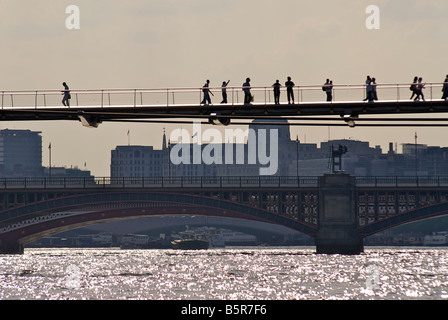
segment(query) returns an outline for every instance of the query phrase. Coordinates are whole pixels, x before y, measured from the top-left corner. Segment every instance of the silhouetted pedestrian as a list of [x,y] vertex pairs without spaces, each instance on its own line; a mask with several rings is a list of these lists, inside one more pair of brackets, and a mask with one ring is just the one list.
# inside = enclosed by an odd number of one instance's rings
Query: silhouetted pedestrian
[[292,100],[292,104],[294,104],[294,96],[293,87],[295,86],[294,82],[291,81],[291,77],[287,77],[287,81],[285,83],[286,89],[287,87],[287,92],[288,104],[291,104],[291,100]]
[[244,98],[244,103],[246,104],[250,104],[252,100],[252,96],[250,90],[250,78],[246,78],[246,81],[243,85],[243,90],[245,95]]
[[206,83],[204,85],[202,90],[204,95],[203,99],[201,103],[202,104],[206,105],[207,103],[210,104],[211,104],[211,101],[210,94],[214,95],[213,94],[209,89],[210,80],[206,80]]
[[322,90],[326,92],[327,98],[326,102],[331,102],[332,100],[332,98],[333,82],[329,80],[331,79],[326,79],[326,82],[322,88]]
[[64,90],[62,91],[63,95],[62,103],[65,107],[66,106],[70,107],[70,101],[69,101],[71,98],[70,91],[68,86],[65,81],[61,84],[64,86]]
[[229,79],[227,82],[223,81],[222,86],[222,95],[223,99],[221,103],[227,103],[227,93],[226,88],[230,81]]
[[419,101],[421,96],[423,101],[425,101],[424,95],[422,90],[425,88],[425,84],[422,83],[422,78],[421,76],[418,80],[418,82],[416,87],[416,91],[417,97],[413,100],[415,101]]
[[413,92],[411,96],[410,100],[412,100],[415,94],[416,96],[417,92],[417,88],[418,76],[415,76],[413,81],[410,87],[410,90]]
[[444,83],[442,87],[443,96],[442,97],[443,100],[447,100],[448,98],[448,75],[447,75],[444,81]]
[[275,104],[277,105],[280,104],[279,99],[280,101],[280,93],[281,83],[280,85],[279,80],[275,80],[277,81],[271,86],[273,87]]
[[377,91],[376,79],[374,78],[373,77],[371,82],[372,90],[372,100],[378,101],[376,100],[378,100]]
[[372,81],[370,76],[367,76],[366,83],[365,81],[366,87],[366,98],[362,101],[366,101],[368,100],[369,102],[373,102],[372,88],[371,81]]

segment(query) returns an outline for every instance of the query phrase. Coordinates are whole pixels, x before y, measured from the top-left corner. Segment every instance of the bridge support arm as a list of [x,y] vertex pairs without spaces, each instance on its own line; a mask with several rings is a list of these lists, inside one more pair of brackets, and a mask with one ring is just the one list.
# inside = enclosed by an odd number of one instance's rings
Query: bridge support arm
[[78,113],[78,117],[81,122],[83,126],[90,128],[97,128],[101,122],[97,119],[88,115],[86,115],[82,113]]

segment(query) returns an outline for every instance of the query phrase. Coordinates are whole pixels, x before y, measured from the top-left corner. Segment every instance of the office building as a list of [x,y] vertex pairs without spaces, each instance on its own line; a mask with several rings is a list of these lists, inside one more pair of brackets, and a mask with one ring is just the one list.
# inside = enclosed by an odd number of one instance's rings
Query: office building
[[31,177],[42,176],[43,172],[42,165],[42,141],[41,132],[26,130],[12,130],[6,129],[0,131],[0,177]]

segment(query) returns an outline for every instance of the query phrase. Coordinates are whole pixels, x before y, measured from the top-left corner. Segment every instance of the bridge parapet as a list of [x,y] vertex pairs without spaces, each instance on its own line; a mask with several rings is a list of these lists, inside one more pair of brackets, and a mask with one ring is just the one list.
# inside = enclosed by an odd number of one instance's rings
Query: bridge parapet
[[[4,178],[0,179],[0,189],[96,189],[107,188],[111,189],[128,188],[232,188],[295,188],[293,187],[301,188],[318,187],[319,176],[252,176],[242,177],[238,176],[232,177],[186,177],[82,177],[68,178],[64,177],[26,178]],[[355,186],[368,188],[387,187],[405,188],[418,187],[448,187],[448,176],[357,176],[355,179]]]
[[231,188],[235,187],[240,188],[258,188],[297,187],[318,187],[318,177],[290,177],[268,176],[228,177],[205,177],[116,177],[104,177],[56,178],[6,178],[0,179],[0,189],[84,189],[107,188],[111,189],[126,188]]

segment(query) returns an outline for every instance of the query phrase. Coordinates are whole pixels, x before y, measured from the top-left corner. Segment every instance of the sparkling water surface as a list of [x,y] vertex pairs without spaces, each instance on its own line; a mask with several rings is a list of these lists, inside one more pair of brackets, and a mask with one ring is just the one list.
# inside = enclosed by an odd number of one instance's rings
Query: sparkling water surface
[[366,248],[364,254],[352,256],[316,254],[314,247],[276,247],[232,248],[191,251],[173,250],[121,250],[117,248],[105,249],[26,249],[24,255],[0,255],[0,299],[59,300],[71,299],[106,300],[126,299],[189,300],[292,300],[298,299],[361,300],[373,299],[384,300],[400,299],[407,300],[412,299],[441,300],[448,299],[448,248]]

